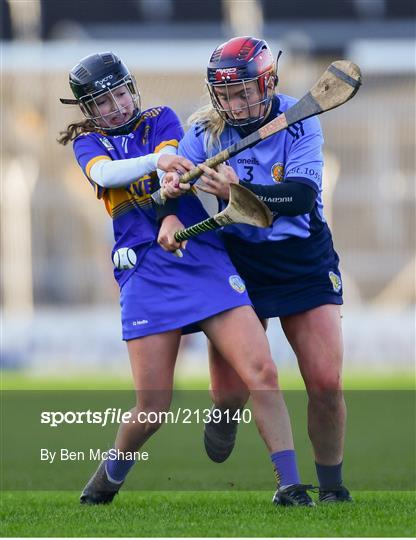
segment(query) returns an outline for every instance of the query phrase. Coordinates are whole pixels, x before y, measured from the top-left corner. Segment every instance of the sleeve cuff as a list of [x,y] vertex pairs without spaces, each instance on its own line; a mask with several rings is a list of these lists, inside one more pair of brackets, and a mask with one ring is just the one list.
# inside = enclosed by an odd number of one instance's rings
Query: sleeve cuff
[[167,199],[164,205],[154,205],[156,212],[156,218],[159,224],[161,223],[163,219],[169,215],[177,215],[179,206],[179,202],[178,199]]
[[320,191],[320,190],[319,186],[312,180],[308,178],[304,177],[286,177],[285,176],[284,181],[291,182],[295,182],[304,184],[312,188],[318,195]]

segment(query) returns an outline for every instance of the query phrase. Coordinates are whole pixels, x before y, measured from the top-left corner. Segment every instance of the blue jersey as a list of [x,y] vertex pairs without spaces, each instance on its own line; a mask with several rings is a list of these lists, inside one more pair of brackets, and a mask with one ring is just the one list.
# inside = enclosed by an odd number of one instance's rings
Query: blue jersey
[[[322,188],[322,170],[323,164],[321,148],[323,139],[319,121],[315,116],[304,121],[297,123],[285,130],[276,134],[231,158],[229,162],[241,180],[255,184],[270,185],[282,182],[288,182],[295,178],[297,182],[302,182],[313,188],[317,194],[314,213],[291,217],[281,216],[273,222],[272,226],[264,229],[245,225],[228,226],[226,230],[227,234],[234,234],[251,242],[278,241],[293,237],[308,238],[317,221],[324,223],[321,194]],[[220,145],[208,151],[204,127],[196,123],[188,131],[179,146],[179,154],[188,158],[196,164],[200,163],[243,138],[237,129],[227,125],[220,137]],[[297,99],[280,94],[274,97],[268,121],[273,119],[296,103]]]
[[[342,304],[342,283],[338,266],[339,258],[333,247],[331,234],[323,216],[322,199],[322,150],[323,138],[319,122],[316,117],[312,117],[270,137],[230,159],[229,163],[242,181],[265,185],[294,181],[304,183],[314,189],[317,195],[314,207],[310,213],[291,217],[287,216],[276,216],[270,228],[258,228],[247,225],[233,225],[225,227],[222,234],[228,253],[238,272],[244,280],[255,309],[260,318],[280,317],[306,311],[325,304]],[[197,124],[191,127],[180,144],[178,152],[198,164],[244,137],[238,130],[226,125],[217,147],[207,152],[206,133],[203,125]],[[268,121],[273,119],[297,102],[294,98],[280,94],[274,97]]]

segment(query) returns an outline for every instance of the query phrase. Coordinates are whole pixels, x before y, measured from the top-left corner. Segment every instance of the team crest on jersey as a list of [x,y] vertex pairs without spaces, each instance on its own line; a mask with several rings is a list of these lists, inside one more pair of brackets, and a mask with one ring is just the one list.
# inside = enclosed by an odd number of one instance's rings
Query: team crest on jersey
[[99,139],[101,140],[100,141],[104,146],[107,150],[114,150],[114,148],[110,141],[106,138],[104,137]]
[[272,166],[271,171],[271,175],[274,181],[277,183],[281,182],[283,180],[284,170],[284,164],[280,162],[277,162]]
[[232,288],[239,293],[243,294],[246,290],[246,287],[244,282],[240,276],[236,275],[232,275],[230,276],[229,277],[229,283]]
[[333,289],[335,292],[339,293],[342,287],[342,282],[340,276],[331,271],[330,271],[328,275],[330,280],[332,284]]

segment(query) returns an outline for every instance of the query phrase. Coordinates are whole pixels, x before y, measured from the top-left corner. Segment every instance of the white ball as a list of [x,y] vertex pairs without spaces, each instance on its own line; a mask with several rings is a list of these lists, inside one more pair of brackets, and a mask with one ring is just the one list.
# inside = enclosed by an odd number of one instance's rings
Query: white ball
[[130,269],[135,266],[137,261],[137,257],[135,252],[132,248],[123,247],[115,251],[113,255],[113,262],[116,268],[122,270]]

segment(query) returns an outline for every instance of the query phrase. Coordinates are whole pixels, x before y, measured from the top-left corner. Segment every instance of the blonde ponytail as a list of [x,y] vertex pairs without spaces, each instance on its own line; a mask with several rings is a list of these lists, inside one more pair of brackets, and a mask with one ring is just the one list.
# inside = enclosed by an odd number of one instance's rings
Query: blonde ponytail
[[214,147],[216,152],[221,149],[220,138],[225,126],[225,122],[224,121],[213,107],[212,104],[208,104],[199,109],[189,117],[187,122],[189,126],[192,124],[198,123],[205,128],[204,140],[207,153],[210,155]]

